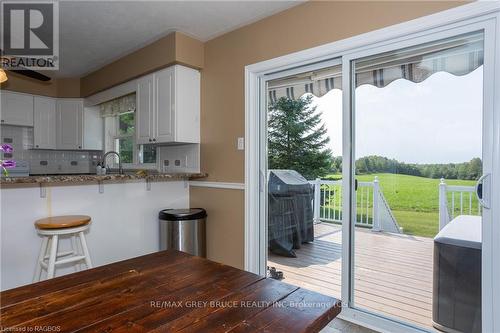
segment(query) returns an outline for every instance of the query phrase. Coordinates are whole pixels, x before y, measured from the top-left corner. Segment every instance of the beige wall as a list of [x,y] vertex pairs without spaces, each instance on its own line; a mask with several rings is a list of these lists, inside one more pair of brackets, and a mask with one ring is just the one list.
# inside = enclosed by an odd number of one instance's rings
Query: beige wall
[[34,80],[18,74],[7,71],[8,80],[0,85],[0,89],[4,89],[14,91],[34,94],[52,97],[80,97],[80,81],[78,78],[72,79],[52,79],[51,81],[45,82]]
[[15,73],[7,72],[9,80],[1,85],[2,89],[35,94],[54,97],[86,97],[111,87],[176,63],[199,69],[203,68],[204,60],[204,43],[178,32],[174,32],[95,71],[81,78],[65,78],[53,79],[48,82],[37,81]]
[[[235,182],[244,182],[244,152],[236,150],[236,138],[244,135],[244,66],[297,51],[331,42],[426,15],[456,6],[462,3],[446,1],[442,2],[429,1],[409,2],[379,2],[371,1],[333,2],[308,2],[219,37],[210,41],[205,44],[205,61],[202,73],[201,154],[201,169],[209,174],[209,179],[214,181]],[[212,210],[221,212],[227,209],[226,213],[219,215],[216,222],[209,216],[207,224],[216,223],[221,233],[227,234],[226,230],[231,230],[231,236],[242,241],[244,227],[243,214],[226,207],[243,207],[243,195],[220,198],[220,189],[191,190],[195,196],[197,205],[205,206],[208,201]],[[234,263],[234,254],[243,261],[243,242],[224,242],[212,232],[208,239],[212,259],[237,266],[242,268],[243,262]]]
[[215,190],[209,188],[195,187],[190,187],[190,207],[201,207],[207,209],[207,258],[243,269],[244,255],[242,246],[244,241],[244,226],[242,222],[244,217],[244,192],[240,190],[224,189],[219,189]]
[[81,79],[81,96],[85,97],[140,76],[168,66],[178,62],[192,67],[199,68],[203,67],[203,43],[180,33],[174,32],[146,46],[107,65],[102,68],[87,75]]

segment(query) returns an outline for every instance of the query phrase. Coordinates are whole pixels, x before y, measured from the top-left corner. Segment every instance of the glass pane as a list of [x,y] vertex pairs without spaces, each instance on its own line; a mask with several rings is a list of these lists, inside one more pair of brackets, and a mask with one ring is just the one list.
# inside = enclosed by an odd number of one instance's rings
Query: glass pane
[[356,202],[354,241],[354,305],[378,314],[428,329],[435,327],[448,331],[481,332],[481,266],[481,211],[474,193],[475,182],[482,173],[483,33],[474,33],[353,61],[356,79],[354,83],[355,137],[355,170],[357,189],[352,199]]
[[142,163],[156,163],[156,146],[154,145],[142,145],[140,146],[139,155],[139,162]]
[[120,155],[122,164],[123,163],[133,163],[133,144],[134,142],[132,137],[126,137],[128,138],[124,138],[116,139],[117,151]]
[[341,66],[337,65],[268,82],[268,222],[268,276],[276,279],[338,298],[341,296],[341,233],[341,220],[342,120]]
[[118,116],[118,120],[119,124],[118,129],[118,134],[121,135],[125,135],[134,134],[135,130],[135,113],[133,112],[129,112],[127,113],[123,113]]

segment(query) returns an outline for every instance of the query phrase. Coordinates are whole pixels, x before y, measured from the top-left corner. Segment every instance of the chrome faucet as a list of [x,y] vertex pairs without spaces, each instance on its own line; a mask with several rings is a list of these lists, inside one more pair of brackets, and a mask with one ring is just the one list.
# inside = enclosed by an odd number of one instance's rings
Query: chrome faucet
[[108,172],[110,168],[106,167],[106,159],[109,154],[115,154],[118,158],[118,166],[119,164],[118,170],[119,174],[123,174],[123,170],[121,160],[120,154],[118,152],[114,151],[108,151],[103,155],[102,162],[102,167],[105,167]]

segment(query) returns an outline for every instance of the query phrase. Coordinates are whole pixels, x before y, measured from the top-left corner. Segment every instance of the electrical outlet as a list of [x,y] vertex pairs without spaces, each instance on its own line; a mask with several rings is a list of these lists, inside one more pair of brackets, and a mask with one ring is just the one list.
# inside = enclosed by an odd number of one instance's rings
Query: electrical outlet
[[244,144],[244,138],[242,137],[238,137],[237,140],[237,149],[239,150],[243,150],[245,149]]

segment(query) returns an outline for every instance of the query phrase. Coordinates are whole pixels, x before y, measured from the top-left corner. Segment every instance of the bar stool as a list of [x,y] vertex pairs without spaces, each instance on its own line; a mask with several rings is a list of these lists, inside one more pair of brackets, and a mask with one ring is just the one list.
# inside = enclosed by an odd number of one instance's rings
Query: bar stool
[[[34,222],[38,234],[43,237],[40,251],[34,275],[33,282],[41,281],[42,268],[47,271],[47,279],[53,278],[55,273],[56,266],[64,264],[81,262],[84,261],[87,268],[92,268],[90,256],[86,242],[84,232],[89,229],[91,218],[85,215],[70,215],[66,216],[60,216],[50,217],[38,220]],[[58,245],[60,236],[71,237],[71,251],[62,252],[58,252]],[[78,248],[77,241],[78,237],[83,254],[81,254]],[[77,272],[80,268],[76,266]]]

